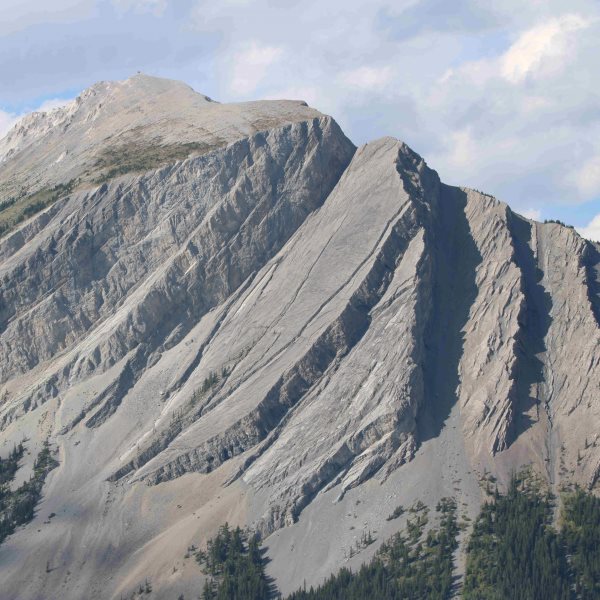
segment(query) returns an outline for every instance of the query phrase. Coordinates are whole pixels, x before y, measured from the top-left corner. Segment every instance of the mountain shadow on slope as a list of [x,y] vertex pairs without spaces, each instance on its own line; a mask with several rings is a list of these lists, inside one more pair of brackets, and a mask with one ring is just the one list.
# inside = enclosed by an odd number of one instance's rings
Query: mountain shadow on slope
[[440,196],[433,216],[433,232],[430,242],[434,252],[433,269],[433,304],[428,328],[425,335],[426,358],[424,362],[425,405],[419,412],[417,423],[420,442],[424,442],[439,435],[450,412],[457,399],[457,390],[459,383],[459,364],[463,353],[464,337],[463,329],[469,318],[470,309],[477,296],[476,270],[482,258],[472,236],[466,214],[467,196],[463,190],[442,184],[440,188]]

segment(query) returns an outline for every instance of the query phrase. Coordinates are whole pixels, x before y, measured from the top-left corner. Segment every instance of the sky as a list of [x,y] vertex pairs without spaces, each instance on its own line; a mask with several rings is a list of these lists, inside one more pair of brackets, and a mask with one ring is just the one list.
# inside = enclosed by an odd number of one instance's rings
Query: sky
[[356,145],[388,134],[404,141],[425,158],[446,183],[468,186],[491,193],[531,219],[559,219],[574,226],[587,237],[600,240],[600,0],[395,0],[52,0],[0,0],[0,138],[25,112],[58,106],[98,80],[125,79],[138,71],[185,81],[198,91],[223,102],[271,98],[301,99],[335,118]]

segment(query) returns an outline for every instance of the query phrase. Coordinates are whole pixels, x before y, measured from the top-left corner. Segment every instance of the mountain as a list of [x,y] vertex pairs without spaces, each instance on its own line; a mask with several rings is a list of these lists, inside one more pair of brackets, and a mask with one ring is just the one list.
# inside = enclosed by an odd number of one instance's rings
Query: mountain
[[[489,194],[445,185],[421,157],[397,139],[383,138],[356,149],[333,119],[298,101],[219,104],[179,83],[139,74],[125,81],[95,84],[68,106],[24,118],[0,143],[0,397],[0,450],[3,458],[22,440],[26,450],[12,486],[27,481],[46,440],[59,464],[47,474],[35,517],[0,544],[0,581],[6,598],[121,598],[149,579],[156,597],[174,597],[200,589],[203,578],[188,549],[202,544],[226,521],[260,532],[270,561],[267,569],[284,593],[318,582],[342,565],[355,566],[368,559],[384,539],[400,528],[402,520],[386,520],[397,506],[454,496],[468,517],[475,518],[484,498],[481,481],[491,473],[502,485],[521,465],[531,465],[556,490],[573,482],[595,491],[600,473],[600,368],[600,248],[564,225],[529,221]],[[365,530],[377,532],[377,542],[350,559],[346,551]]]

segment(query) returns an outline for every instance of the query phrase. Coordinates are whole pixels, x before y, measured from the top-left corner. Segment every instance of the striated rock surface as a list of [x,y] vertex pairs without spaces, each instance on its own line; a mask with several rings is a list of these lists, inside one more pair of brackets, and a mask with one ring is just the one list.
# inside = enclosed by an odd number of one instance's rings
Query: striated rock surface
[[[271,573],[285,591],[320,579],[344,562],[344,544],[352,544],[350,521],[379,531],[380,541],[398,525],[384,520],[397,504],[458,494],[471,512],[479,504],[478,479],[486,469],[504,480],[513,468],[530,463],[556,487],[573,481],[594,489],[599,477],[600,250],[570,228],[526,220],[497,199],[472,190],[445,186],[419,156],[396,139],[382,138],[356,150],[333,120],[297,101],[218,104],[179,83],[139,75],[124,82],[96,84],[66,108],[27,117],[0,142],[0,200],[24,185],[28,192],[77,181],[50,205],[0,238],[0,452],[26,437],[31,456],[17,475],[27,478],[36,449],[47,438],[59,451],[60,466],[49,475],[38,517],[0,545],[1,581],[8,598],[119,598],[150,577],[157,592],[169,596],[198,589],[199,574],[182,558],[191,542],[197,545],[225,520],[261,530],[272,553]],[[58,515],[48,525],[42,522],[50,511]]]

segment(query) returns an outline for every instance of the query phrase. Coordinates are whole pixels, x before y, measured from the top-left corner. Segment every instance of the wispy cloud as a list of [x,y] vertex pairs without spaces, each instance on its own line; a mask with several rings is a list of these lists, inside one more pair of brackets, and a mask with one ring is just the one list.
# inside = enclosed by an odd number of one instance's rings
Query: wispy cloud
[[380,90],[392,81],[393,73],[391,67],[387,66],[380,67],[374,66],[363,66],[358,68],[343,72],[338,79],[341,84],[350,88],[357,88],[363,90],[373,91]]
[[521,211],[521,214],[525,217],[529,219],[539,221],[541,218],[541,210],[537,209],[530,208]]
[[282,47],[263,45],[253,40],[252,42],[235,52],[232,58],[231,77],[229,87],[232,93],[236,95],[243,96],[253,92],[260,85],[267,75],[270,67],[280,59],[283,53]]
[[591,21],[577,14],[566,14],[535,26],[521,34],[517,40],[500,59],[501,74],[508,81],[514,84],[523,82],[527,77],[542,73],[555,73],[562,69],[566,64],[572,49],[575,33],[590,26]]
[[600,242],[600,214],[597,214],[585,227],[578,227],[577,229],[580,234],[587,239],[597,242]]
[[600,154],[588,159],[572,174],[567,177],[567,182],[572,182],[584,198],[592,198],[600,195]]
[[37,0],[1,0],[0,5],[0,34],[4,35],[24,30],[30,27],[42,24],[47,27],[57,23],[75,23],[80,20],[88,18],[95,12],[96,0],[48,0],[44,3]]

